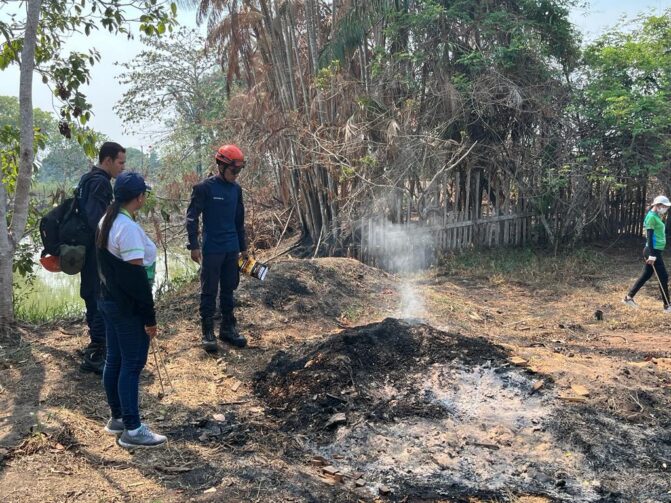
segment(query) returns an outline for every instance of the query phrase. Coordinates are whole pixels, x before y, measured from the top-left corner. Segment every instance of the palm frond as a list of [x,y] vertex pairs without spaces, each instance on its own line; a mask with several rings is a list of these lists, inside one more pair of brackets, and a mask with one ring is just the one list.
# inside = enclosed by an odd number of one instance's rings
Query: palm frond
[[368,31],[393,7],[393,1],[387,0],[371,0],[361,2],[355,1],[336,22],[331,40],[325,46],[321,52],[319,59],[320,68],[328,67],[334,60],[344,64],[349,55],[357,49],[365,42]]

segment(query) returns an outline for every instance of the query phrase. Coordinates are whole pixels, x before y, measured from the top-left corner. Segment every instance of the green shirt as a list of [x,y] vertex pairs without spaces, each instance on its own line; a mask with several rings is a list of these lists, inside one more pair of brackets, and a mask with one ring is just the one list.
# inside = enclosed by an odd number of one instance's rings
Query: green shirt
[[666,238],[665,223],[655,211],[649,210],[645,218],[644,223],[645,229],[653,229],[653,237],[652,248],[658,250],[665,250]]

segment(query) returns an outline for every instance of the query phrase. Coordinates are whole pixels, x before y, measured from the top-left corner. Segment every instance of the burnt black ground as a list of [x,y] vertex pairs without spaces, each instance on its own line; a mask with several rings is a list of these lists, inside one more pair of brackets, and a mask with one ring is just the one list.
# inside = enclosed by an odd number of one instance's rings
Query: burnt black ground
[[[318,446],[327,446],[338,441],[337,428],[328,426],[329,419],[336,413],[345,413],[349,425],[364,421],[377,426],[399,421],[439,420],[450,416],[451,411],[422,395],[417,382],[409,378],[436,363],[445,363],[462,368],[490,365],[505,378],[506,373],[530,374],[525,370],[510,366],[504,349],[483,339],[442,332],[428,325],[389,318],[381,322],[342,331],[317,343],[305,344],[291,352],[278,351],[265,369],[256,375],[254,389],[287,434],[304,434]],[[584,473],[564,473],[554,465],[532,466],[525,475],[526,479],[510,487],[510,494],[541,495],[554,501],[643,502],[671,502],[671,485],[662,464],[671,458],[671,436],[663,423],[633,424],[593,407],[568,405],[548,397],[548,406],[554,410],[542,428],[551,434],[558,452],[579,453],[585,460]],[[484,487],[475,489],[443,475],[426,482],[409,476],[394,474],[395,491],[391,499],[413,501],[453,498],[457,501],[471,497],[496,500],[507,495]],[[389,400],[380,399],[378,390],[386,384],[405,391]],[[594,490],[582,491],[578,477],[590,473],[596,480]],[[547,378],[549,383],[543,392],[551,394],[551,378]],[[511,380],[513,386],[525,381]],[[536,379],[544,376],[526,376]]]
[[281,417],[287,431],[308,431],[325,440],[332,436],[333,431],[325,428],[328,419],[337,412],[362,414],[367,417],[381,419],[406,415],[441,416],[445,414],[445,410],[424,403],[419,396],[415,402],[391,404],[378,402],[370,396],[370,386],[404,380],[407,373],[440,361],[458,360],[471,366],[489,361],[503,362],[505,354],[502,348],[492,345],[483,339],[471,338],[443,332],[428,325],[388,318],[381,322],[345,330],[316,345],[306,345],[302,351],[277,353],[265,370],[256,375],[255,392],[263,398],[277,417]]

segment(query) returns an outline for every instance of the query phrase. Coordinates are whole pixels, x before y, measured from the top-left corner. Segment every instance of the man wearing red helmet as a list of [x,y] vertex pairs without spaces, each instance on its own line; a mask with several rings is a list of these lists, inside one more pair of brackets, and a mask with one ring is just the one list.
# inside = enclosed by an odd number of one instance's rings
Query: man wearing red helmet
[[[202,330],[202,346],[208,352],[217,352],[217,344],[214,334],[213,318],[215,314],[217,291],[220,297],[221,322],[219,334],[219,339],[238,347],[244,347],[247,341],[237,330],[235,317],[233,292],[239,284],[238,260],[241,253],[246,258],[246,242],[244,226],[244,208],[241,188],[236,182],[237,176],[245,165],[244,154],[235,144],[221,146],[215,155],[218,173],[193,186],[190,204],[187,211],[186,222],[188,237],[187,247],[191,252],[191,259],[201,264],[201,287],[200,310]],[[203,217],[202,233],[203,237],[202,250],[198,238],[199,220],[201,213]]]

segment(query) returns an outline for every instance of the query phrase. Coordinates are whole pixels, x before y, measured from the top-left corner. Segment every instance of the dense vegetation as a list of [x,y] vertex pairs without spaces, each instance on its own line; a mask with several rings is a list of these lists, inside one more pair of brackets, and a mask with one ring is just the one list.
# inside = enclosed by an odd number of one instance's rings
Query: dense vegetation
[[[141,25],[147,49],[126,66],[118,81],[128,89],[116,108],[129,128],[161,133],[151,152],[129,151],[129,167],[148,172],[162,184],[167,213],[178,211],[191,181],[207,172],[211,149],[224,139],[240,143],[251,159],[245,184],[261,201],[274,198],[293,208],[307,245],[321,244],[320,253],[340,254],[349,246],[361,218],[371,214],[384,215],[391,221],[433,222],[435,214],[462,213],[477,219],[495,207],[523,208],[537,215],[539,241],[555,247],[597,236],[602,231],[621,232],[613,222],[625,214],[638,219],[651,180],[671,193],[671,10],[630,21],[584,46],[567,16],[575,0],[409,0],[270,2],[266,0],[191,0],[200,21],[208,23],[207,41],[184,29],[173,30],[163,11],[155,10]],[[34,176],[36,181],[73,183],[87,167],[94,143],[104,138],[86,128],[89,106],[77,85],[88,80],[87,64],[95,64],[96,53],[69,60],[80,65],[80,74],[45,70],[65,108],[60,118],[35,110],[39,167]],[[0,152],[4,182],[11,200],[18,159],[19,103],[15,98],[0,98]],[[0,67],[6,67],[21,44],[21,38],[1,42]],[[55,44],[44,61],[63,61]],[[112,14],[106,18],[117,28],[124,23]],[[55,15],[46,4],[45,21]]]

